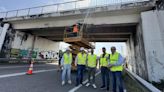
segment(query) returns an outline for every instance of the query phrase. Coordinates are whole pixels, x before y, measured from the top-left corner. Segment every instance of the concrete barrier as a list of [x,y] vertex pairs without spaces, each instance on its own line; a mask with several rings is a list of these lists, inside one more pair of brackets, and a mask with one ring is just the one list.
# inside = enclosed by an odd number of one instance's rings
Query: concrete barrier
[[126,68],[125,69],[126,71],[129,76],[133,78],[131,79],[135,79],[136,80],[147,89],[151,92],[161,92],[161,91],[151,84],[140,77]]

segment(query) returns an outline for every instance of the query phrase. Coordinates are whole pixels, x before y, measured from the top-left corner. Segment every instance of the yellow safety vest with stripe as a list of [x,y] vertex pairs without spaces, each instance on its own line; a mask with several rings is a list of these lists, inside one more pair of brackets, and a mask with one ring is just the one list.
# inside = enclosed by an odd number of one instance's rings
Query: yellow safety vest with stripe
[[[120,54],[117,52],[113,53],[115,54],[110,54],[110,63],[112,64],[116,64],[114,63],[118,62],[119,56]],[[122,71],[123,70],[123,66],[121,65],[119,66],[113,66],[109,69],[112,71]]]
[[94,53],[93,55],[89,54],[88,57],[88,66],[93,68],[96,67],[97,61],[97,57]]
[[67,53],[64,53],[64,64],[71,64],[72,62],[72,54],[70,52],[69,56]]
[[100,66],[107,67],[108,66],[108,62],[107,58],[109,57],[109,53],[108,55],[107,52],[103,58],[103,53],[100,57]]
[[86,56],[85,52],[82,56],[82,53],[78,53],[77,57],[78,55],[78,59],[77,64],[80,65],[86,65],[87,54]]

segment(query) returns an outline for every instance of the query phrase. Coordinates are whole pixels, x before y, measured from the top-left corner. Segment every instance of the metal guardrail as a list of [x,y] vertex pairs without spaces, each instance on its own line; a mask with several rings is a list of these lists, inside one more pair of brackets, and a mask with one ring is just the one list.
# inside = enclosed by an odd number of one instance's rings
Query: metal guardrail
[[72,10],[75,10],[83,8],[95,7],[107,5],[115,5],[119,4],[121,5],[131,3],[141,2],[148,1],[150,0],[75,0],[77,1],[72,1],[68,2],[60,3],[48,5],[43,6],[35,7],[28,8],[15,10],[4,12],[0,12],[0,18],[10,18],[14,17],[29,16],[33,15],[42,14],[57,12]]
[[130,71],[126,68],[125,69],[125,70],[130,77],[132,77],[132,79],[134,79],[142,85],[143,85],[145,89],[150,91],[151,92],[162,92],[160,90],[155,87],[151,84],[146,81],[137,75]]

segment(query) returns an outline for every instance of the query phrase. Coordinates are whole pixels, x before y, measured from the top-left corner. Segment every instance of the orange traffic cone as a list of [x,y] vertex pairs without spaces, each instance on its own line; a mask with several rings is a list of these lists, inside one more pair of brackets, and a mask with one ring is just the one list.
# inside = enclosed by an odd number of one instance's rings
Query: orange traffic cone
[[32,75],[33,71],[33,60],[30,65],[29,69],[26,74],[28,75]]

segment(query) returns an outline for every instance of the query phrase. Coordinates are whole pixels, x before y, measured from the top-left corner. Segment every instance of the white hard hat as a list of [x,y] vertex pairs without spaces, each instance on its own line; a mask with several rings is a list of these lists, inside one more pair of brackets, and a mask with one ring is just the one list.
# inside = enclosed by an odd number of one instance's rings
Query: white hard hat
[[71,51],[71,49],[70,48],[66,48],[66,52],[67,50]]
[[91,49],[89,49],[88,52],[91,52]]
[[84,50],[84,47],[82,47],[81,46],[80,51]]

